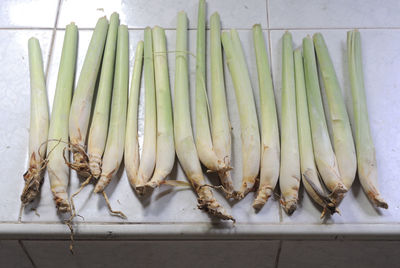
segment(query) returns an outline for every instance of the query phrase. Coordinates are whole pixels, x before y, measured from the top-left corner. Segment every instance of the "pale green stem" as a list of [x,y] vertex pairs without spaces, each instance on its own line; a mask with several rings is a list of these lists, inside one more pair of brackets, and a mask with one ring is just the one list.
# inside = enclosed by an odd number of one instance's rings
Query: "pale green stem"
[[283,36],[282,43],[282,78],[281,131],[281,154],[280,177],[279,179],[282,198],[281,202],[286,212],[290,215],[296,210],[298,199],[298,192],[300,184],[300,165],[298,141],[296,109],[295,86],[294,65],[292,43],[292,35],[287,31]]
[[[68,199],[68,194],[67,189],[69,181],[69,168],[65,162],[63,156],[65,145],[68,141],[68,126],[71,100],[73,88],[75,72],[77,51],[78,30],[75,24],[71,22],[66,28],[56,87],[51,116],[48,138],[49,140],[47,154],[48,162],[47,167],[49,175],[50,183],[56,206],[60,212],[66,212],[70,211],[70,205]],[[69,155],[67,150],[66,154],[67,160]]]
[[[211,90],[212,100],[211,109],[212,127],[211,131],[214,150],[219,160],[224,163],[225,168],[230,168],[231,160],[231,126],[228,113],[225,89],[223,64],[221,40],[221,30],[219,13],[215,12],[210,16],[210,26],[211,30],[210,33],[211,83]],[[228,192],[233,192],[233,183],[229,169],[223,172],[219,172],[219,176],[222,184]]]
[[175,76],[174,103],[174,133],[176,152],[181,166],[192,185],[198,196],[199,208],[204,210],[211,214],[223,219],[233,219],[218,202],[214,197],[209,187],[205,186],[205,182],[194,141],[190,118],[189,95],[189,80],[187,56],[187,20],[186,13],[182,11],[178,13],[177,24],[176,49]]
[[354,180],[357,167],[357,163],[353,138],[347,112],[338,79],[335,72],[334,67],[324,40],[322,34],[318,33],[313,35],[315,48],[320,69],[328,102],[330,118],[329,119],[332,125],[333,139],[333,143],[334,149],[338,163],[339,171],[343,182],[347,189],[350,188]]
[[355,137],[358,165],[358,175],[363,188],[369,198],[377,207],[388,208],[388,204],[382,198],[378,189],[378,175],[375,151],[369,123],[367,104],[365,91],[361,49],[361,40],[360,33],[356,30],[352,31],[349,31],[347,35],[347,44],[349,68],[351,87],[353,107],[355,127]]
[[165,30],[160,27],[156,26],[153,29],[153,39],[154,61],[156,93],[157,109],[157,147],[156,166],[153,176],[148,184],[151,187],[156,187],[166,178],[173,168],[175,160],[175,151],[173,129],[172,107],[170,87],[168,67]]
[[338,167],[336,157],[332,148],[325,117],[320,89],[314,48],[312,40],[309,36],[303,39],[303,47],[304,61],[305,77],[307,92],[308,109],[309,113],[313,147],[315,161],[322,179],[327,187],[332,193],[333,199],[340,201],[347,190],[341,178]]
[[[71,145],[76,145],[83,149],[84,149],[89,123],[90,115],[92,107],[92,101],[96,82],[101,63],[108,30],[108,21],[105,16],[98,20],[90,42],[87,51],[78,81],[72,100],[69,119],[69,133]],[[74,161],[79,162],[83,156],[78,151],[74,151]]]
[[140,160],[139,157],[138,128],[138,112],[139,98],[141,79],[143,61],[143,57],[144,45],[143,41],[139,41],[136,48],[134,64],[132,75],[131,84],[127,117],[126,129],[125,146],[124,157],[125,167],[128,179],[133,188],[137,183],[137,174],[139,167]]
[[25,185],[21,196],[21,200],[24,205],[34,200],[39,193],[41,183],[43,179],[43,174],[42,169],[45,164],[44,162],[47,145],[49,122],[49,111],[45,79],[43,67],[42,55],[40,45],[38,39],[31,37],[28,42],[29,61],[30,81],[31,93],[29,138],[29,166],[27,171],[24,175]]
[[118,36],[116,58],[113,93],[112,92],[112,97],[110,121],[105,151],[104,152],[102,167],[102,172],[99,180],[95,187],[94,192],[98,193],[104,191],[105,187],[109,184],[113,176],[118,170],[122,160],[124,149],[126,123],[127,103],[129,77],[129,56],[128,33],[127,25],[120,25],[118,31]]
[[144,134],[143,148],[139,166],[136,190],[139,193],[143,193],[144,186],[151,177],[153,173],[156,161],[157,127],[156,97],[155,88],[154,72],[153,49],[152,31],[150,27],[147,27],[144,32],[144,71],[145,93],[145,111]]
[[101,175],[101,160],[105,147],[107,138],[111,100],[114,72],[116,50],[119,21],[119,17],[118,13],[113,13],[110,18],[110,22],[104,52],[96,101],[88,138],[88,147],[89,165],[91,173],[96,179]]
[[226,57],[227,64],[233,81],[240,118],[242,149],[242,166],[243,170],[242,175],[242,185],[239,194],[241,198],[253,189],[259,171],[260,163],[260,138],[256,110],[252,88],[244,54],[238,34],[236,30],[232,29],[231,31],[222,33],[222,42]]
[[260,183],[256,199],[253,204],[254,209],[260,209],[272,194],[278,180],[280,163],[280,149],[279,132],[275,100],[273,85],[271,75],[267,52],[264,39],[260,25],[258,24],[253,26],[253,35],[257,66],[260,96],[261,118],[261,158],[260,179]]

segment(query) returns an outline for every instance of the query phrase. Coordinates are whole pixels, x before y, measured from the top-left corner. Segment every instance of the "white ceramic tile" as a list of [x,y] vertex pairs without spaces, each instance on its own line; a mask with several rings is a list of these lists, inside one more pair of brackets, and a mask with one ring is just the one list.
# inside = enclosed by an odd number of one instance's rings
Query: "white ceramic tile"
[[[106,0],[97,1],[93,0],[89,1],[69,0],[65,0],[62,2],[58,27],[63,27],[71,21],[75,21],[79,27],[89,28],[94,26],[98,18],[105,15],[109,16],[114,11],[120,13],[121,22],[128,25],[131,28],[142,28],[157,25],[167,28],[176,28],[176,16],[177,12],[183,10],[187,12],[189,19],[189,26],[194,29],[197,24],[197,0],[174,0],[166,2],[161,0],[138,0],[132,1],[120,0],[111,2]],[[233,4],[228,0],[208,0],[207,7],[208,16],[217,10],[220,14],[223,28],[249,28],[256,23],[261,23],[265,28],[267,24],[266,0],[253,0],[249,1],[243,0],[238,0]]]
[[58,5],[58,1],[52,0],[20,0],[16,1],[10,0],[2,0],[0,3],[0,27],[26,27],[24,28],[43,27],[50,28],[54,27],[57,11]]
[[322,0],[269,0],[269,20],[271,29],[276,28],[280,29],[285,28],[343,28],[352,27],[356,28],[375,27],[400,27],[400,20],[397,18],[400,11],[400,3],[395,0],[382,1],[368,0],[360,0],[350,1],[342,0],[336,1]]
[[[139,200],[131,189],[122,166],[117,176],[112,182],[107,189],[111,203],[116,210],[122,210],[128,217],[128,222],[206,222],[210,220],[207,214],[197,210],[196,198],[192,190],[188,188],[181,189],[177,188],[173,189],[166,186],[154,191],[150,197]],[[255,197],[250,193],[245,199],[234,205],[227,202],[220,194],[216,193],[219,199],[236,218],[238,222],[279,222],[278,201],[271,199],[262,211],[257,214],[252,210],[251,203]],[[121,222],[119,218],[110,216],[102,197],[91,194],[93,186],[87,186],[75,200],[76,206],[80,215],[84,217],[84,221],[107,222]],[[233,87],[228,72],[226,68],[227,91],[231,121],[233,129],[234,153],[233,163],[237,170],[233,174],[236,182],[240,184],[241,176],[240,125],[237,113]],[[42,196],[37,211],[40,217],[33,211],[25,210],[22,221],[57,221],[61,218],[56,212],[49,187],[49,183],[46,179],[42,189]],[[52,60],[49,71],[49,100],[53,99],[64,32],[60,29],[56,34]],[[258,96],[257,77],[251,31],[242,30],[240,34],[248,59],[255,96]],[[79,46],[76,81],[77,80],[92,32],[91,30],[80,30],[79,35]],[[130,60],[132,68],[134,54],[137,42],[143,38],[143,30],[130,30]],[[195,60],[190,55],[189,60],[190,67],[192,120],[194,120],[195,98],[194,92],[195,70]],[[166,30],[168,50],[173,51],[175,46],[175,30]],[[143,94],[141,94],[139,112],[139,137],[143,137]],[[186,179],[184,174],[176,161],[175,167],[170,178],[175,179]],[[78,186],[78,181],[75,172],[71,172],[70,194],[75,192]],[[195,45],[196,31],[192,29],[189,33],[189,50],[195,52]],[[171,53],[168,56],[170,70],[174,70],[175,54]],[[170,71],[172,93],[174,82],[174,72]],[[214,184],[219,179],[209,177]],[[78,222],[83,220],[77,217]]]
[[274,267],[274,263],[279,243],[278,241],[237,241],[77,241],[75,244],[74,256],[68,252],[69,241],[23,241],[24,245],[31,256],[35,264],[39,267],[130,267],[138,267],[244,267]]
[[400,251],[399,247],[400,243],[392,241],[304,241],[283,241],[278,266],[279,268],[302,267],[321,267],[325,268],[332,267],[364,267],[366,268],[393,267],[397,266],[400,259],[399,255]]
[[17,240],[3,240],[1,241],[0,242],[0,267],[21,268],[33,268],[33,265]]
[[20,205],[20,194],[24,185],[23,175],[27,166],[28,152],[29,121],[30,101],[29,65],[28,54],[28,39],[32,36],[37,37],[40,41],[44,64],[46,67],[51,40],[51,31],[29,30],[0,30],[0,40],[8,40],[5,42],[0,42],[0,59],[2,63],[2,70],[0,73],[0,114],[3,125],[0,129],[0,153],[2,156],[1,166],[3,183],[0,192],[3,197],[0,206],[0,221],[17,221]]
[[[399,52],[394,44],[400,41],[400,30],[361,30],[363,50],[363,63],[365,78],[366,92],[372,133],[376,148],[380,186],[381,192],[389,204],[389,210],[376,210],[368,200],[357,180],[340,206],[342,216],[336,215],[326,221],[330,223],[349,223],[398,222],[400,218],[399,197],[391,190],[399,187],[399,181],[394,179],[399,172],[399,160],[400,141],[396,122],[400,121],[400,112],[395,107],[399,100],[397,89],[400,85],[400,80],[396,72],[400,66],[398,60],[400,56]],[[350,86],[347,71],[346,30],[323,30],[323,34],[329,50],[345,98],[351,122],[352,118]],[[281,84],[281,37],[284,31],[271,31],[272,61],[274,72],[274,78],[278,109],[280,114]],[[320,211],[313,203],[305,193],[299,208],[290,218],[284,214],[284,222],[293,223],[315,223],[322,222],[319,218]],[[294,48],[301,45],[302,38],[309,34],[311,35],[317,31],[292,30]]]

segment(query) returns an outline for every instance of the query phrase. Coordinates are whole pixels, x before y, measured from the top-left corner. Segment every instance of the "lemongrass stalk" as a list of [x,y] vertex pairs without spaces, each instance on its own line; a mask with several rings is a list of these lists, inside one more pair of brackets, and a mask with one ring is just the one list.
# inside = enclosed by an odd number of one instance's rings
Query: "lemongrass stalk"
[[219,13],[215,12],[210,16],[210,37],[211,71],[211,92],[212,98],[211,111],[212,125],[211,132],[214,150],[218,158],[224,163],[225,171],[218,172],[222,184],[228,192],[233,192],[233,182],[229,171],[231,160],[231,126],[228,113],[225,89],[223,65],[221,39],[221,30]]
[[85,154],[85,144],[89,123],[90,115],[92,108],[92,101],[96,82],[101,63],[107,34],[108,24],[106,17],[103,17],[98,20],[90,42],[88,48],[76,88],[72,100],[69,119],[69,133],[71,145],[72,145],[74,166],[78,164],[78,172],[84,167],[89,170],[88,160]]
[[125,167],[128,179],[133,188],[137,183],[137,173],[139,168],[140,158],[139,154],[138,131],[138,112],[139,98],[141,79],[143,59],[144,44],[143,41],[139,41],[136,48],[134,65],[132,74],[131,85],[128,107],[126,129],[125,145],[124,158]]
[[117,172],[122,160],[124,148],[125,132],[126,123],[127,101],[128,90],[129,60],[128,30],[126,25],[120,25],[118,29],[118,34],[114,82],[111,107],[110,123],[109,126],[107,140],[102,162],[102,172],[99,180],[95,187],[94,192],[96,193],[103,192],[105,188],[110,182],[114,174]]
[[102,66],[94,111],[89,133],[88,138],[88,148],[87,150],[89,158],[89,165],[91,174],[97,179],[101,173],[102,158],[106,144],[109,121],[109,117],[111,102],[111,98],[113,82],[116,50],[119,19],[118,13],[113,13],[110,18],[110,25],[109,25],[102,63]]
[[177,22],[176,52],[175,73],[174,106],[173,115],[174,113],[174,133],[176,152],[181,165],[188,179],[191,183],[198,196],[198,207],[206,211],[211,214],[223,219],[233,219],[218,202],[213,195],[210,187],[206,186],[196,148],[194,141],[191,124],[189,100],[189,81],[187,55],[187,20],[186,13],[182,11],[178,13]]
[[45,157],[47,145],[46,140],[47,140],[49,124],[49,112],[45,79],[43,67],[42,55],[39,40],[33,37],[28,40],[29,64],[30,76],[31,98],[30,124],[29,137],[29,165],[28,169],[24,175],[25,185],[21,196],[21,200],[24,205],[34,200],[39,193],[41,184],[43,180],[43,174],[42,170],[45,166]]
[[[69,181],[69,168],[64,160],[64,153],[65,143],[68,143],[68,123],[74,80],[77,50],[78,32],[76,25],[73,22],[66,27],[62,52],[59,69],[49,128],[47,157],[48,161],[47,168],[49,175],[51,188],[57,208],[59,212],[66,212],[70,211],[70,204],[68,200],[68,196],[67,189]],[[67,151],[66,159],[69,155]]]
[[324,191],[319,179],[318,172],[315,164],[312,141],[309,116],[306,91],[305,82],[305,77],[303,63],[303,59],[300,49],[296,49],[294,52],[296,98],[297,125],[299,146],[301,174],[302,180],[306,190],[313,200],[324,209],[323,214],[328,210],[332,213],[335,212],[335,206],[325,194],[321,195]]
[[279,132],[273,85],[268,61],[268,57],[262,32],[261,26],[258,24],[253,26],[253,35],[257,66],[260,96],[261,118],[261,156],[260,179],[259,190],[258,188],[257,196],[253,203],[253,207],[256,209],[260,209],[267,201],[272,194],[277,183],[279,175],[280,159],[280,149]]
[[333,200],[340,201],[347,189],[342,180],[340,174],[335,154],[332,147],[326,122],[320,89],[314,47],[311,37],[307,37],[303,39],[303,47],[304,61],[305,77],[307,92],[308,107],[309,113],[313,147],[315,161],[322,179],[327,187],[331,192]]
[[157,139],[157,120],[155,88],[154,73],[153,48],[152,31],[150,27],[147,27],[144,32],[144,71],[145,93],[145,111],[144,134],[143,148],[138,172],[137,181],[135,188],[139,194],[143,194],[145,184],[146,184],[151,177],[153,173],[156,161]]
[[222,170],[224,166],[222,161],[219,160],[214,150],[210,130],[208,106],[206,84],[206,56],[205,58],[206,45],[205,38],[206,34],[205,27],[206,29],[205,16],[205,0],[200,0],[198,8],[197,42],[196,61],[196,136],[195,141],[200,161],[211,171],[215,171]]
[[172,105],[170,87],[167,56],[166,38],[164,29],[160,27],[156,26],[152,29],[153,37],[154,64],[155,76],[156,93],[157,111],[157,145],[156,166],[153,176],[147,185],[153,188],[158,186],[170,173],[174,165],[175,159],[175,150],[173,130]]
[[247,193],[253,189],[259,171],[260,163],[260,137],[253,92],[244,54],[237,31],[233,28],[231,31],[222,33],[222,42],[225,53],[228,66],[234,85],[236,98],[239,111],[241,130],[242,152],[242,186],[238,192],[239,198],[243,198]]
[[347,42],[348,58],[350,78],[355,126],[355,139],[358,164],[358,175],[363,188],[369,198],[377,207],[388,208],[388,204],[382,198],[378,189],[378,176],[375,149],[369,124],[368,112],[365,92],[362,62],[361,42],[360,33],[356,30],[352,31],[349,31],[347,35]]
[[357,163],[354,143],[348,116],[340,87],[327,47],[323,38],[322,34],[318,33],[313,35],[318,62],[322,76],[325,90],[328,102],[330,116],[330,120],[332,124],[333,138],[333,144],[341,178],[346,188],[350,188],[354,180],[357,167]]
[[300,165],[298,141],[295,90],[295,86],[294,65],[292,43],[292,35],[287,31],[283,36],[282,41],[282,82],[281,127],[281,153],[280,178],[281,202],[285,211],[290,215],[296,210],[298,199],[298,192],[300,184]]

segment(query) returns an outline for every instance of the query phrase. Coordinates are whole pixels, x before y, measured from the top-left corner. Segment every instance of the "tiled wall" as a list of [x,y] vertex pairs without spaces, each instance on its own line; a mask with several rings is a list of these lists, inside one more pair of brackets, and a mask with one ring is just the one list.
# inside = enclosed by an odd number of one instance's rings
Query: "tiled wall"
[[[400,196],[392,189],[399,189],[400,145],[399,129],[400,113],[397,108],[399,103],[400,71],[400,3],[396,0],[336,0],[207,0],[208,15],[215,11],[220,13],[223,29],[238,28],[247,59],[255,96],[258,96],[257,77],[251,32],[253,23],[261,23],[268,46],[274,81],[277,104],[280,111],[281,71],[280,37],[286,29],[292,32],[295,47],[300,46],[302,37],[317,32],[322,32],[326,40],[351,114],[345,45],[347,29],[359,28],[362,35],[365,79],[373,137],[376,145],[381,190],[390,205],[390,211],[377,211],[369,203],[357,181],[341,206],[342,215],[329,219],[327,223],[400,223]],[[2,0],[0,5],[0,113],[2,122],[6,120],[6,126],[0,128],[1,178],[5,181],[0,188],[0,222],[59,222],[59,218],[55,211],[47,179],[42,187],[43,192],[38,209],[40,217],[32,211],[26,210],[20,214],[19,194],[22,187],[22,173],[26,166],[29,118],[29,80],[27,50],[27,39],[31,36],[37,36],[41,43],[49,93],[50,106],[53,98],[65,24],[74,21],[80,29],[79,40],[79,55],[77,69],[79,73],[92,30],[98,17],[117,11],[121,16],[121,22],[128,25],[130,32],[130,57],[132,65],[134,49],[138,40],[142,39],[144,27],[158,25],[166,28],[168,44],[172,49],[175,43],[175,18],[177,10],[185,10],[189,18],[189,41],[190,51],[195,51],[195,37],[197,1],[177,0],[119,0],[115,1],[49,0]],[[73,257],[68,251],[68,241],[0,241],[0,267],[87,267],[91,264],[97,267],[127,266],[144,267],[151,265],[161,267],[167,264],[177,267],[357,267],[395,267],[399,262],[400,242],[358,241],[184,241],[127,241],[122,242],[78,241],[76,245],[76,253]],[[129,220],[134,222],[177,221],[209,221],[207,216],[192,209],[196,206],[192,191],[186,191],[165,195],[159,192],[158,202],[151,202],[146,209],[138,212],[141,202],[135,200],[125,177],[113,182],[111,202],[128,214]],[[277,201],[271,201],[257,216],[249,209],[253,196],[249,196],[231,209],[239,222],[271,224],[308,224],[320,224],[320,211],[303,191],[301,195],[301,205],[296,213],[290,217],[283,213]],[[86,189],[76,203],[86,221],[97,222],[114,222],[120,220],[109,216],[103,201],[94,197],[88,200],[90,189]],[[239,121],[232,121],[235,142],[234,155],[240,155]],[[230,103],[235,103],[230,76],[226,73],[227,96]],[[74,176],[71,182],[71,189],[78,188],[78,180]],[[174,55],[169,54],[170,70],[174,70]],[[191,77],[193,82],[194,60],[190,59]],[[230,109],[231,118],[238,118],[236,109]],[[178,168],[173,176],[184,176]],[[176,211],[186,213],[184,219]]]

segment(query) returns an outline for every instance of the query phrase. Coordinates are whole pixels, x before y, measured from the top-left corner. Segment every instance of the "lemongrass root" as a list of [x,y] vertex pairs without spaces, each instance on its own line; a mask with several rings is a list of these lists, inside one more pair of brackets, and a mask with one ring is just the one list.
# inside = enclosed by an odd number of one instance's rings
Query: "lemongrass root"
[[239,191],[237,192],[238,198],[243,198],[249,191],[253,190],[260,167],[260,137],[253,92],[244,54],[239,37],[238,32],[233,29],[231,31],[222,33],[222,42],[225,53],[228,66],[234,84],[236,99],[239,111],[241,132],[242,150],[242,162],[243,168],[242,181],[242,185]]
[[329,190],[334,201],[336,203],[341,201],[347,189],[341,178],[335,154],[332,148],[325,117],[320,90],[314,49],[312,39],[309,37],[305,37],[303,41],[304,64],[308,106],[310,121],[313,148],[315,161],[322,179]]
[[189,81],[187,55],[187,20],[186,13],[182,11],[178,13],[177,24],[176,51],[175,74],[174,103],[173,109],[174,119],[174,135],[176,152],[181,165],[187,177],[198,196],[198,207],[212,215],[222,219],[227,219],[234,220],[218,202],[214,197],[209,187],[200,187],[205,183],[193,136],[191,124],[189,101]]
[[128,107],[126,130],[125,144],[124,159],[125,167],[128,179],[132,187],[135,187],[139,165],[140,160],[139,157],[138,128],[138,112],[139,98],[141,79],[143,59],[144,44],[143,41],[139,41],[136,48],[134,65],[132,75],[131,86]]
[[303,183],[307,192],[315,202],[323,208],[323,215],[326,211],[335,212],[335,205],[324,192],[324,189],[320,182],[317,169],[315,164],[312,141],[309,116],[305,83],[305,77],[303,63],[303,58],[300,49],[296,49],[294,53],[295,78],[296,94],[296,101],[297,123],[300,158],[301,175]]
[[70,212],[70,202],[69,204],[67,189],[69,181],[69,168],[64,161],[64,144],[54,140],[64,141],[68,143],[68,122],[74,79],[77,51],[78,31],[75,24],[71,22],[66,28],[62,53],[58,75],[56,88],[50,122],[48,138],[49,140],[48,144],[47,157],[48,161],[47,168],[49,175],[51,188],[57,208],[59,212]]
[[102,173],[94,189],[95,193],[103,192],[106,187],[110,182],[113,176],[117,171],[121,163],[123,155],[124,148],[126,121],[129,72],[129,56],[128,33],[127,25],[120,25],[118,29],[118,36],[116,58],[113,93],[111,107],[110,124],[108,132],[107,140],[102,163]]
[[368,111],[367,107],[363,73],[361,47],[361,40],[360,33],[356,30],[352,31],[349,31],[347,35],[347,44],[349,68],[353,106],[355,127],[355,139],[358,164],[358,176],[362,186],[369,199],[378,207],[387,209],[388,205],[383,199],[378,189],[378,178],[377,165],[374,145],[369,124]]
[[317,58],[321,73],[328,102],[330,118],[330,121],[332,125],[333,139],[333,145],[341,178],[346,188],[349,190],[354,180],[357,168],[357,162],[354,143],[348,116],[338,79],[335,72],[334,67],[324,40],[322,34],[318,33],[313,36]]
[[168,69],[166,40],[165,31],[161,27],[155,26],[152,31],[153,31],[154,66],[155,74],[156,97],[157,107],[157,150],[155,171],[150,181],[145,185],[154,188],[158,186],[169,175],[174,165],[175,159],[175,150],[173,128],[172,108],[170,86]]
[[295,86],[294,65],[292,43],[292,35],[287,31],[283,36],[282,41],[282,94],[281,117],[281,145],[280,178],[279,178],[281,193],[281,202],[286,213],[290,215],[295,211],[297,207],[299,186],[300,186],[300,165],[298,141],[295,90]]
[[279,133],[273,85],[268,61],[268,57],[262,32],[261,26],[258,24],[253,26],[253,35],[256,58],[260,96],[261,118],[261,156],[260,181],[257,196],[253,203],[253,208],[257,209],[261,209],[273,193],[275,187],[277,183],[279,175],[280,157],[280,150]]
[[87,150],[89,159],[89,166],[92,176],[96,179],[98,179],[101,173],[102,158],[106,144],[109,121],[109,117],[111,102],[111,98],[113,82],[116,50],[119,19],[118,13],[113,13],[110,18],[110,24],[108,30],[104,52],[96,101],[88,137],[88,146]]
[[145,189],[145,185],[151,177],[155,168],[157,148],[157,122],[156,99],[154,73],[153,50],[153,46],[152,31],[150,27],[147,27],[144,32],[144,65],[143,67],[144,71],[145,93],[145,111],[144,134],[143,148],[138,171],[137,179],[135,185],[135,189],[138,194],[144,194]]
[[[83,168],[82,166],[88,166],[84,169],[90,170],[89,165],[89,159],[81,153],[86,151],[85,144],[89,123],[95,86],[102,59],[104,47],[106,40],[108,25],[108,21],[105,16],[98,20],[89,45],[75,91],[72,100],[69,118],[69,135],[72,146],[73,162],[72,169],[76,166]],[[79,146],[78,150],[74,149]],[[79,168],[77,171],[79,174]]]
[[225,88],[221,40],[221,27],[219,14],[215,12],[210,16],[210,47],[211,69],[211,94],[212,98],[211,107],[211,113],[212,123],[211,131],[213,146],[213,148],[219,160],[223,162],[224,169],[218,173],[222,184],[228,193],[234,190],[232,178],[229,170],[231,169],[231,126],[228,113]]
[[45,157],[47,145],[46,141],[48,137],[49,119],[49,112],[45,79],[43,68],[42,54],[38,39],[31,37],[28,42],[29,62],[30,77],[31,97],[30,126],[29,135],[29,168],[23,176],[25,183],[21,196],[22,205],[26,205],[35,199],[39,193],[41,184],[43,180],[43,170],[47,164]]

